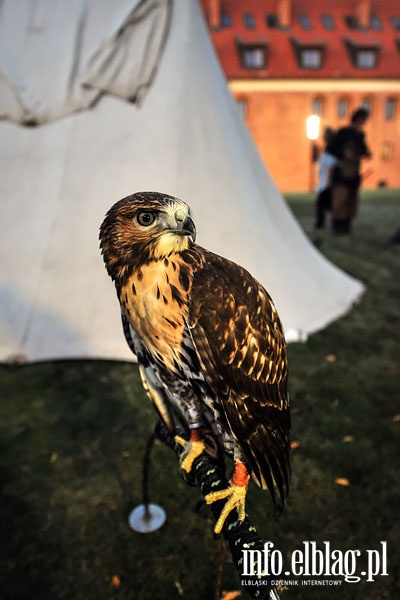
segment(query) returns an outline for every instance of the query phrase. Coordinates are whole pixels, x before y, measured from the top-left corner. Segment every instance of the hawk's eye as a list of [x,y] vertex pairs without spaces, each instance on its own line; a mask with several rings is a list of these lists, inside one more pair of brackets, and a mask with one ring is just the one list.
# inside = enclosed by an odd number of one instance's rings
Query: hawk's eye
[[146,211],[142,211],[137,214],[136,219],[139,225],[144,226],[149,226],[153,224],[156,219],[156,214],[152,212]]

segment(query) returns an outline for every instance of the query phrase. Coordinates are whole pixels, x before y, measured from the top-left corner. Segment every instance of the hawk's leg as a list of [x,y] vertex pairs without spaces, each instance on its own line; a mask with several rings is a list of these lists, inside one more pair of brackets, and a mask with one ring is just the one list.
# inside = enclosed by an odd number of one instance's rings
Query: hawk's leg
[[[178,401],[178,405],[190,430],[190,438],[188,441],[177,434],[174,439],[176,443],[184,448],[180,460],[182,470],[187,474],[191,472],[194,461],[204,452],[214,455],[214,449],[216,445],[210,430],[206,425],[204,414],[204,407],[196,395],[189,389],[180,390],[180,395],[175,397],[175,401]],[[184,402],[178,400],[184,395]]]
[[189,441],[176,434],[174,439],[177,444],[183,447],[183,450],[180,461],[181,468],[187,473],[190,473],[194,460],[204,452],[206,448],[205,444],[203,440],[205,428],[201,427],[196,428],[191,430],[191,433]]
[[205,498],[207,505],[219,500],[227,499],[214,528],[214,532],[217,534],[221,533],[224,524],[227,517],[233,509],[236,509],[238,513],[238,517],[241,522],[245,519],[245,502],[248,484],[250,476],[246,467],[241,461],[236,461],[233,475],[231,479],[229,488],[210,493]]

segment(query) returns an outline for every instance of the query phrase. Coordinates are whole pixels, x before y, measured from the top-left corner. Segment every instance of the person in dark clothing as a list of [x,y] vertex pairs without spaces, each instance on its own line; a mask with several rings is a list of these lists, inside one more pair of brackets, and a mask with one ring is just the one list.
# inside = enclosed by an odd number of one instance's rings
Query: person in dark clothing
[[339,129],[327,148],[327,152],[338,159],[332,173],[332,180],[331,195],[332,203],[331,207],[332,229],[334,234],[341,235],[350,234],[352,221],[357,213],[359,188],[361,183],[360,168],[361,158],[372,156],[366,144],[364,133],[362,129],[369,116],[369,112],[364,108],[359,108],[352,114],[350,126]]

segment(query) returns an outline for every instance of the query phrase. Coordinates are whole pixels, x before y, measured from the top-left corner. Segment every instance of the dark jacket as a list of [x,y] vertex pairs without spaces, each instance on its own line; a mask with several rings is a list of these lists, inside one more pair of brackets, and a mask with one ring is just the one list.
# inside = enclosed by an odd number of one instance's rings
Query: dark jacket
[[358,186],[360,182],[360,162],[362,157],[371,155],[365,141],[365,135],[362,131],[350,126],[348,126],[338,130],[336,134],[328,145],[327,151],[338,159],[338,162],[332,173],[332,183],[346,183],[350,185]]

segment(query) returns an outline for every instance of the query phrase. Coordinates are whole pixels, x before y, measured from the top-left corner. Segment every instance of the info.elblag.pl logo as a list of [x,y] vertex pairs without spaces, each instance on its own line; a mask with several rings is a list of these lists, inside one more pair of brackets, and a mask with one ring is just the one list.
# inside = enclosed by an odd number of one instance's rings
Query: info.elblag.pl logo
[[[291,576],[298,577],[342,577],[347,583],[356,583],[364,579],[368,582],[373,582],[377,576],[387,576],[387,542],[381,541],[381,548],[372,550],[351,550],[343,551],[331,548],[330,542],[324,540],[322,549],[317,547],[316,541],[304,541],[301,549],[294,550],[291,556],[290,568],[285,571],[282,553],[278,549],[274,549],[274,544],[270,542],[265,542],[263,550],[251,549],[248,545],[244,544],[241,561],[242,565],[242,577],[287,577]],[[367,566],[365,570],[358,570],[357,564],[364,554],[363,564]],[[285,582],[280,581],[277,585],[284,585]]]

